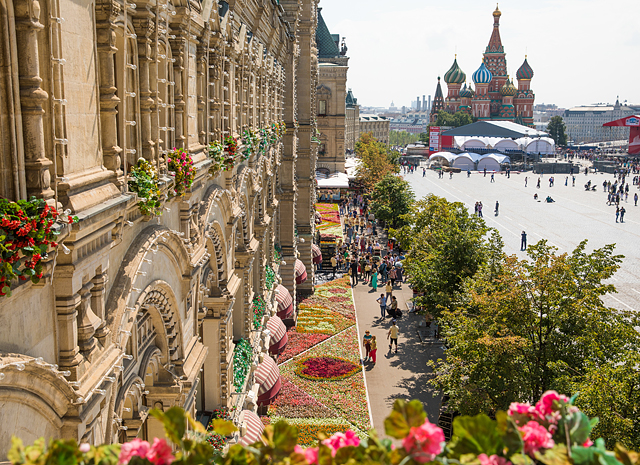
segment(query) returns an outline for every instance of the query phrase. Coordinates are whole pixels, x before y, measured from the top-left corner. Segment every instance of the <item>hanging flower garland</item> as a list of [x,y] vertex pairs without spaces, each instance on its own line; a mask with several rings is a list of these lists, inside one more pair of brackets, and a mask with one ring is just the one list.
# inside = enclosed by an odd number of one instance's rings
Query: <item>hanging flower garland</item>
[[244,385],[244,383],[249,372],[251,363],[251,358],[253,351],[251,344],[245,339],[240,339],[236,345],[235,345],[233,361],[233,376],[234,378],[233,383],[236,391],[240,391]]
[[174,148],[169,154],[168,160],[168,170],[174,173],[175,181],[174,193],[178,196],[183,196],[192,185],[195,178],[196,172],[191,155],[185,150],[181,148],[179,149]]
[[157,172],[155,168],[150,162],[143,158],[139,158],[136,164],[130,171],[128,184],[130,191],[136,193],[139,199],[138,205],[143,215],[156,216],[163,215],[161,194]]
[[253,130],[249,129],[243,132],[243,136],[242,141],[244,146],[243,153],[244,159],[247,160],[252,154],[256,144],[257,140],[256,134]]
[[262,296],[258,296],[253,299],[252,304],[252,317],[253,329],[257,330],[261,329],[262,325],[262,319],[266,313],[266,302]]
[[209,170],[209,174],[212,176],[216,176],[220,171],[225,169],[225,160],[224,147],[221,142],[216,140],[210,143],[208,149],[208,153],[209,159],[213,162]]
[[267,290],[271,290],[272,289],[274,285],[276,280],[276,276],[275,272],[271,266],[267,265],[265,269],[265,285]]
[[226,153],[225,164],[225,170],[232,170],[235,164],[235,159],[238,147],[238,142],[236,138],[229,136],[227,136],[224,141]]
[[42,258],[47,258],[50,248],[56,249],[59,245],[54,239],[61,233],[52,229],[55,222],[70,224],[78,221],[78,217],[73,217],[66,214],[60,215],[56,209],[46,204],[45,200],[32,197],[29,201],[21,200],[14,202],[4,199],[0,199],[0,296],[11,295],[11,281],[18,279],[24,281],[29,279],[34,283],[38,283],[43,274]]

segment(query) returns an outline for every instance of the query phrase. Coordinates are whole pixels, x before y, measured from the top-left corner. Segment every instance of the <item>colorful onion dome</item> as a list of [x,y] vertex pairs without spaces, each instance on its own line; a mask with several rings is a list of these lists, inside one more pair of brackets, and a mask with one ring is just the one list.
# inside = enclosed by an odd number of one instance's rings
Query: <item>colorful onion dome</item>
[[460,94],[459,94],[461,98],[469,98],[473,97],[473,91],[471,88],[471,86],[467,87],[466,82],[463,88],[460,92]]
[[474,83],[479,84],[487,84],[491,82],[492,78],[492,74],[486,66],[484,61],[479,68],[474,72],[472,76]]
[[525,58],[524,62],[518,70],[516,76],[518,80],[531,80],[534,74],[533,70],[532,69],[528,63],[527,60],[526,55]]
[[496,4],[496,8],[494,12],[493,11],[493,16],[495,17],[499,17],[501,16],[501,12],[498,7],[498,4]]
[[501,95],[506,96],[515,96],[517,92],[516,88],[513,84],[511,80],[507,79],[507,82],[501,87],[500,91]]
[[466,76],[464,72],[460,68],[457,62],[457,57],[453,64],[444,76],[444,79],[447,84],[461,84],[466,81]]

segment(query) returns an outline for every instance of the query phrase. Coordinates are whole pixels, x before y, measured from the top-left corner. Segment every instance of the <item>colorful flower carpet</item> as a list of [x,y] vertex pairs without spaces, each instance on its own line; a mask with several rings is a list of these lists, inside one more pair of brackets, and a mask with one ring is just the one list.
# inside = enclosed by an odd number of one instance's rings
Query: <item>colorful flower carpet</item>
[[337,204],[317,203],[315,206],[317,212],[320,213],[322,220],[320,224],[316,225],[316,229],[321,233],[322,237],[326,238],[331,236],[335,236],[335,239],[339,238],[343,239],[343,235],[339,212],[339,208]]
[[343,432],[350,429],[363,436],[371,427],[371,422],[363,373],[360,363],[360,354],[353,299],[348,276],[317,287],[314,295],[300,302],[297,327],[289,330],[289,342],[286,349],[278,358],[283,385],[278,398],[269,408],[268,415],[263,421],[274,422],[283,419],[298,427],[300,433],[299,444],[306,446],[315,446],[319,432],[329,436],[336,432]]

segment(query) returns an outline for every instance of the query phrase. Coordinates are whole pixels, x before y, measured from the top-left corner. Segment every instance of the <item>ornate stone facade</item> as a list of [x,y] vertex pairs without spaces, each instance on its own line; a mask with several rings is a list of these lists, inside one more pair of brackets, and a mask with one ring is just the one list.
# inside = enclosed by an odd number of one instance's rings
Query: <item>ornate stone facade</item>
[[[149,409],[180,405],[192,413],[227,405],[253,408],[251,375],[245,389],[234,393],[232,364],[234,341],[247,337],[257,354],[268,347],[269,335],[252,328],[250,306],[254,295],[262,294],[275,315],[274,296],[265,283],[265,267],[272,264],[290,293],[313,291],[311,244],[314,233],[313,212],[317,155],[315,91],[319,82],[316,43],[317,0],[205,1],[159,0],[99,0],[95,2],[63,0],[0,0],[0,195],[14,201],[34,195],[69,210],[80,219],[58,239],[70,253],[53,254],[46,265],[45,277],[38,285],[22,283],[0,301],[0,460],[5,457],[12,433],[29,443],[41,436],[98,443],[161,435],[161,425],[147,414]],[[174,147],[189,151],[198,173],[185,196],[168,198],[161,217],[144,217],[128,187],[130,169],[141,156],[159,169],[162,195],[172,193],[174,180],[167,170],[167,159]],[[288,130],[282,139],[211,178],[208,145],[229,135],[239,137],[247,129],[257,130],[284,121]],[[297,286],[294,265],[298,257],[306,266],[311,279]],[[282,263],[274,262],[274,244],[281,245]]]

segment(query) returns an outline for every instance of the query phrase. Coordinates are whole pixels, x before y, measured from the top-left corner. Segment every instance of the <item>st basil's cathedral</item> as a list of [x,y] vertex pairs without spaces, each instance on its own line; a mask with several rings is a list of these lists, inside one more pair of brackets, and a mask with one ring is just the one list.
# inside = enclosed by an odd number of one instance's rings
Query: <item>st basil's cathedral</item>
[[499,29],[499,22],[502,13],[497,6],[493,14],[494,22],[492,34],[483,56],[482,64],[472,75],[475,89],[466,84],[466,75],[459,66],[456,57],[451,68],[444,74],[444,80],[447,84],[448,92],[446,100],[443,95],[439,77],[430,116],[431,122],[436,122],[438,110],[444,110],[452,114],[458,111],[462,111],[470,114],[480,120],[502,120],[511,121],[528,126],[533,126],[533,109],[535,96],[530,87],[533,71],[526,59],[517,71],[516,76],[518,84],[517,88],[507,74],[506,56],[501,40]]

